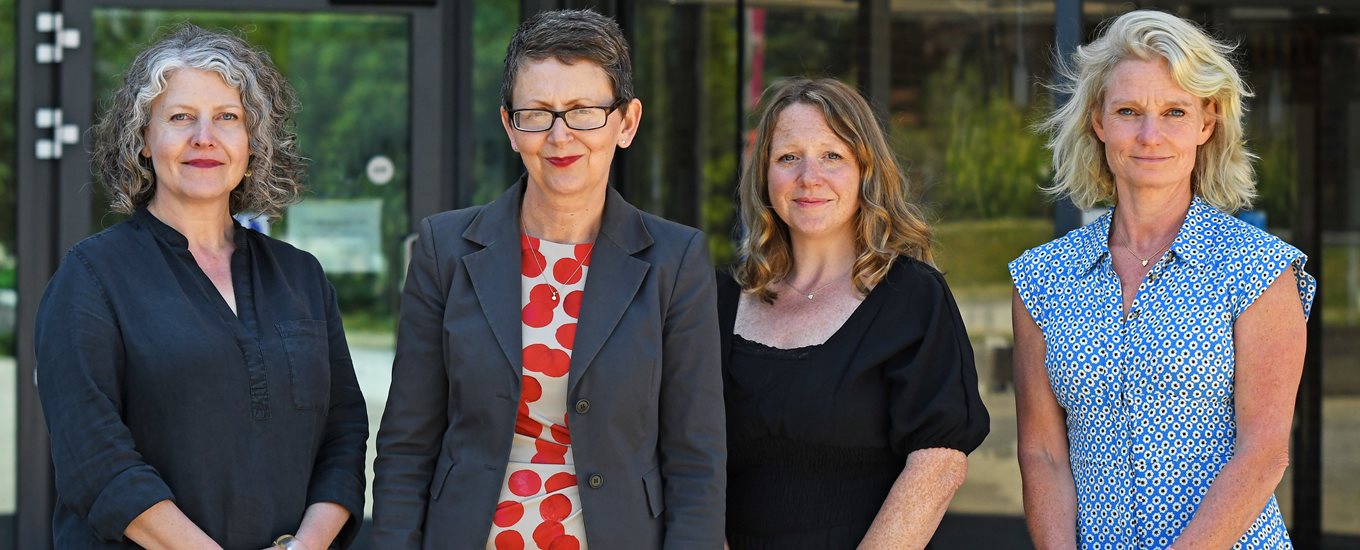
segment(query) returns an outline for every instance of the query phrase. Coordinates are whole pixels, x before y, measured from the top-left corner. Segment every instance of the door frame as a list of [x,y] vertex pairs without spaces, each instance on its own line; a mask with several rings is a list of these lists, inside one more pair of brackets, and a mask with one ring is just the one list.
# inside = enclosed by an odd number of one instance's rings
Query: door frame
[[[408,210],[412,233],[422,218],[457,206],[458,186],[470,176],[472,149],[471,128],[456,122],[471,119],[472,7],[471,2],[440,2],[433,0],[375,3],[321,0],[17,0],[16,108],[18,154],[16,158],[18,291],[16,338],[17,390],[17,432],[16,537],[13,548],[51,548],[51,515],[55,502],[49,443],[36,388],[33,336],[39,297],[68,247],[90,234],[93,191],[88,149],[94,102],[91,88],[61,83],[88,82],[92,68],[93,10],[100,8],[400,14],[410,17],[410,169]],[[60,160],[38,160],[34,154],[36,140],[51,137],[50,130],[36,128],[34,115],[36,108],[62,106],[63,122],[77,124],[81,138],[78,144],[65,146]],[[52,35],[35,29],[38,12],[62,12],[64,27],[81,31],[80,47],[64,51],[61,64],[38,64],[34,52],[38,43],[52,43]],[[433,117],[416,113],[442,113]]]

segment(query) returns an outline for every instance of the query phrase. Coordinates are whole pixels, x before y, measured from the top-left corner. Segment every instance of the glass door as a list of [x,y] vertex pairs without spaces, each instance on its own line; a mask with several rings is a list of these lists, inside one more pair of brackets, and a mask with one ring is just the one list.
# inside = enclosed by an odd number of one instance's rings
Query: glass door
[[[409,5],[347,3],[339,7],[319,0],[198,0],[173,4],[139,0],[69,0],[64,2],[61,25],[79,33],[58,69],[62,123],[74,125],[80,142],[65,145],[59,160],[54,246],[62,252],[83,238],[125,218],[110,211],[104,193],[91,174],[88,128],[102,115],[135,54],[183,22],[232,33],[267,51],[296,92],[301,108],[295,120],[300,152],[311,161],[303,200],[272,222],[245,212],[236,216],[244,224],[316,255],[336,290],[355,368],[368,405],[371,429],[368,462],[371,487],[372,444],[387,396],[394,345],[398,295],[406,261],[405,244],[418,218],[454,205],[422,198],[455,195],[439,188],[453,179],[442,174],[448,164],[437,152],[448,140],[441,87],[445,85],[439,47],[444,8],[433,2]],[[0,290],[4,282],[4,234],[0,222]],[[4,478],[0,476],[0,530],[4,515]],[[4,207],[4,178],[0,171],[0,207]],[[361,532],[357,548],[366,546],[367,533]],[[0,438],[6,432],[0,415]],[[0,347],[4,343],[0,317]]]

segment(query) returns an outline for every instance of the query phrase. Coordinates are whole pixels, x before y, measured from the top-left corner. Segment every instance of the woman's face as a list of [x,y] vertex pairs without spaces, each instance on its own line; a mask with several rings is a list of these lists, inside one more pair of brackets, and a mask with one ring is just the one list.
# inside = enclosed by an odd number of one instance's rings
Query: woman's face
[[1093,130],[1105,145],[1106,159],[1113,173],[1117,190],[1168,188],[1184,188],[1188,193],[1196,159],[1197,149],[1211,137],[1215,124],[1215,105],[1184,90],[1176,83],[1165,60],[1160,59],[1153,61],[1133,59],[1120,62],[1111,73],[1105,86],[1105,99],[1093,117]]
[[184,68],[171,72],[164,91],[151,102],[150,120],[144,131],[144,146],[140,154],[151,159],[158,186],[151,202],[174,201],[183,206],[194,204],[228,204],[230,194],[240,183],[247,168],[250,151],[243,104],[239,92],[228,84],[215,72]]
[[[503,125],[513,148],[520,154],[526,168],[531,188],[550,196],[568,197],[602,193],[607,183],[615,148],[631,146],[641,115],[641,101],[634,99],[609,114],[605,126],[591,130],[576,130],[567,127],[563,119],[556,117],[547,131],[528,132],[515,129],[505,108],[501,110]],[[525,63],[519,70],[513,92],[514,109],[540,109],[564,111],[582,107],[610,106],[617,100],[609,76],[599,65],[584,60],[568,65],[552,57]]]
[[772,136],[767,176],[769,199],[777,215],[789,227],[792,238],[805,240],[846,239],[853,243],[854,233],[853,223],[859,207],[860,165],[851,148],[830,129],[820,109],[811,105],[796,103],[787,107],[778,115]]

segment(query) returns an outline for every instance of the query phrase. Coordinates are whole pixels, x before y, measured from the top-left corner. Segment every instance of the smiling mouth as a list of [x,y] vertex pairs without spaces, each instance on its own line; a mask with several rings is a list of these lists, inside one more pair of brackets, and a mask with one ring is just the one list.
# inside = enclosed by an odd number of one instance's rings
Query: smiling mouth
[[546,160],[554,166],[560,168],[568,166],[580,159],[582,155],[574,155],[576,156],[556,157],[548,157]]
[[213,168],[224,165],[224,163],[215,160],[205,159],[197,159],[195,160],[188,161],[183,164],[198,168]]
[[831,202],[830,199],[823,199],[803,198],[798,199],[793,199],[795,203],[802,206],[815,206]]

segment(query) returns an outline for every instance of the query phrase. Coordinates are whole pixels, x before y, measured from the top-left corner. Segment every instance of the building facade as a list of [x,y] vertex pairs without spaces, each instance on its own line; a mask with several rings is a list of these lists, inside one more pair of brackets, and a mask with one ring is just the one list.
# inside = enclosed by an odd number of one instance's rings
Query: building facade
[[992,436],[972,457],[968,481],[956,497],[936,539],[943,548],[1025,548],[1009,359],[1011,341],[1007,260],[1081,223],[1083,213],[1050,201],[1037,190],[1051,178],[1048,152],[1029,126],[1057,100],[1048,90],[1053,57],[1091,39],[1102,21],[1133,9],[1154,7],[1188,17],[1241,46],[1239,60],[1254,91],[1246,134],[1258,155],[1259,198],[1249,217],[1304,250],[1320,285],[1296,415],[1292,466],[1277,494],[1299,548],[1355,547],[1360,541],[1360,287],[1360,1],[1352,0],[405,0],[0,0],[0,98],[0,204],[0,548],[47,548],[53,497],[45,427],[34,389],[32,323],[43,288],[67,247],[115,221],[90,174],[87,131],[133,54],[174,21],[231,29],[268,50],[298,91],[304,109],[297,123],[302,150],[312,160],[309,197],[265,231],[317,254],[336,288],[375,433],[386,400],[397,302],[410,237],[418,220],[435,212],[488,201],[520,175],[521,167],[505,140],[498,113],[501,61],[516,23],[539,10],[587,6],[617,17],[632,43],[638,95],[646,110],[636,145],[619,155],[613,185],[644,210],[705,229],[716,265],[733,260],[735,227],[734,189],[762,89],[790,76],[830,76],[854,83],[873,101],[938,232],[938,262],[959,299],[978,359],[983,393],[993,417]]

